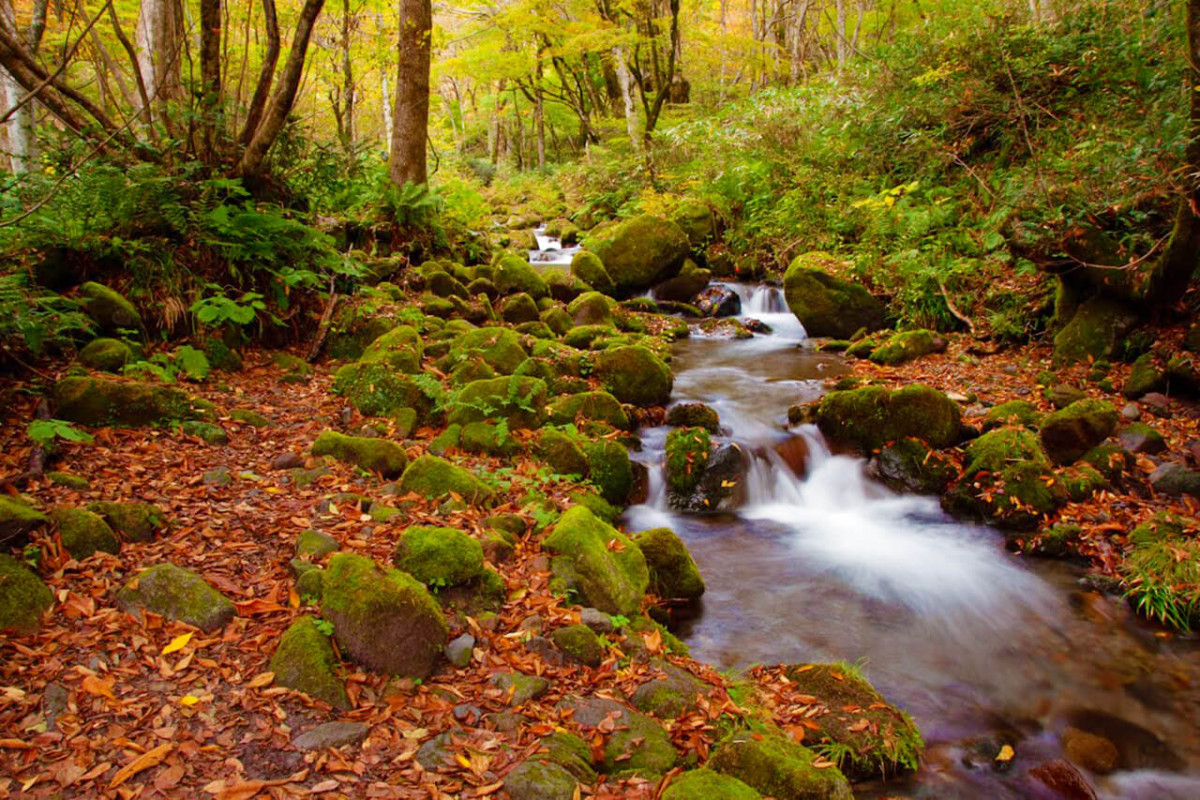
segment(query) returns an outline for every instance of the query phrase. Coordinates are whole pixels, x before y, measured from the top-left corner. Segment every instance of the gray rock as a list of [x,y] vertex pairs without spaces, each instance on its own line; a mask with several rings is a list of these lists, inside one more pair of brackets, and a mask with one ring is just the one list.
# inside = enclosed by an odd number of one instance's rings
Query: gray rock
[[1121,414],[1124,419],[1131,421],[1136,421],[1141,417],[1141,413],[1136,403],[1128,403],[1121,409]]
[[283,470],[301,468],[304,466],[304,458],[300,453],[288,452],[276,456],[272,461],[272,469],[277,470]]
[[1165,395],[1156,392],[1152,392],[1143,396],[1140,401],[1151,414],[1163,418],[1170,418],[1169,401]]
[[512,672],[496,674],[491,680],[492,684],[506,693],[510,706],[519,706],[528,701],[539,697],[549,689],[551,683],[546,679],[541,677]]
[[475,637],[469,634],[463,634],[448,643],[445,649],[446,658],[453,666],[461,668],[467,666],[471,661],[474,647],[476,643]]
[[356,722],[340,721],[321,724],[293,739],[292,744],[298,749],[307,751],[322,750],[327,748],[359,744],[367,735],[370,729],[365,724]]
[[609,615],[597,609],[588,607],[582,610],[580,615],[582,624],[586,625],[598,634],[606,634],[614,632],[615,628]]
[[195,626],[208,634],[230,622],[235,615],[235,608],[230,600],[211,586],[199,574],[165,562],[137,573],[118,593],[116,599],[118,608],[130,614],[143,609]]
[[1200,473],[1176,462],[1166,462],[1158,467],[1149,477],[1149,481],[1156,491],[1166,495],[1176,497],[1189,494],[1195,497],[1200,497]]
[[1167,443],[1162,435],[1149,426],[1141,423],[1134,423],[1119,431],[1117,437],[1123,449],[1131,453],[1157,454],[1167,451]]
[[56,683],[48,683],[44,689],[42,699],[43,713],[48,731],[55,731],[57,718],[67,710],[69,701],[69,691],[61,685]]
[[505,787],[512,800],[573,800],[579,782],[567,769],[551,762],[530,758],[513,769],[505,779]]

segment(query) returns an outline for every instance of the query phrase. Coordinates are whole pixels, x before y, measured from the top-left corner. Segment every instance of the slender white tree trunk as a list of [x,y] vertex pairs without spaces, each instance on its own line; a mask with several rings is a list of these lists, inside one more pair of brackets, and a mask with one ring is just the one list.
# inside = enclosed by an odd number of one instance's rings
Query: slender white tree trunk
[[613,48],[614,59],[623,102],[628,136],[635,152],[641,152],[640,124],[633,94],[633,78],[627,63],[627,56],[623,47],[618,46]]
[[381,74],[382,110],[383,121],[386,141],[389,145],[392,140],[393,132],[393,120],[392,115],[393,101],[386,71],[385,69]]
[[843,70],[849,61],[849,49],[847,37],[847,23],[846,0],[836,0],[836,41],[837,67],[839,71]]
[[179,99],[184,95],[180,78],[181,51],[184,23],[183,8],[180,0],[141,0],[136,28],[136,44],[138,64],[151,103],[161,106],[168,101]]
[[[34,130],[34,107],[31,101],[23,106],[9,118],[5,125],[8,161],[11,170],[15,175],[28,171],[36,159],[36,140]],[[6,113],[18,104],[25,93],[15,79],[5,71],[0,70],[0,93],[4,108],[0,113]],[[0,16],[10,28],[15,29],[15,17],[11,0],[0,0]]]

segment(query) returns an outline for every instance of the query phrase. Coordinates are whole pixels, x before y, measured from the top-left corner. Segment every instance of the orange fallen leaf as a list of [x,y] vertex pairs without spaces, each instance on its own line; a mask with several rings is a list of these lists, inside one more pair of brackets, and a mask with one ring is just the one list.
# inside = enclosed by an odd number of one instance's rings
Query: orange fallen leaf
[[109,785],[110,789],[118,787],[130,778],[143,771],[161,763],[174,748],[173,744],[164,744],[142,754],[129,764],[119,770],[113,778]]
[[81,688],[86,692],[93,695],[104,697],[116,703],[117,699],[112,690],[114,685],[115,679],[111,678],[104,680],[94,675],[89,675],[83,680]]
[[275,672],[267,671],[257,675],[248,682],[247,687],[250,688],[260,688],[270,684],[275,678]]

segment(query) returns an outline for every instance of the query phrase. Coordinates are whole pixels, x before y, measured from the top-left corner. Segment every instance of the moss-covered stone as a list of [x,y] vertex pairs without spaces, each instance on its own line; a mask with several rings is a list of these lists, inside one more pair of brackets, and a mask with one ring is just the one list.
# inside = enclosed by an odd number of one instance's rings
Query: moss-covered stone
[[[586,507],[577,504],[566,512],[543,543],[543,548],[554,555],[552,566],[555,576],[577,592],[587,604],[607,613],[630,615],[636,614],[649,585],[649,575],[644,556],[630,539],[598,518]],[[611,549],[609,542],[617,543]]]
[[1149,393],[1162,391],[1166,386],[1166,379],[1164,374],[1157,366],[1153,356],[1149,353],[1144,353],[1134,361],[1128,378],[1122,392],[1128,399],[1138,399]]
[[945,349],[945,341],[931,330],[914,330],[894,334],[882,345],[872,350],[868,357],[872,361],[878,364],[892,366],[901,364]]
[[117,373],[121,372],[125,365],[134,361],[134,355],[130,347],[121,340],[110,338],[99,338],[92,341],[79,352],[78,361],[86,367],[98,370]]
[[761,800],[762,795],[743,782],[731,776],[725,775],[706,768],[701,768],[682,773],[674,778],[661,796],[661,800],[738,800]]
[[397,477],[403,473],[408,464],[408,458],[403,448],[392,442],[378,438],[358,437],[348,436],[332,431],[326,431],[319,436],[312,446],[313,456],[331,456],[338,460],[369,470],[378,472],[385,479]]
[[448,427],[430,441],[428,448],[429,452],[434,455],[442,456],[452,448],[457,448],[460,443],[462,426],[457,424],[449,425]]
[[599,236],[589,236],[586,247],[597,256],[614,284],[616,291],[626,293],[646,289],[678,272],[690,250],[689,238],[676,224],[668,220],[649,215],[641,215],[614,226]]
[[596,354],[594,361],[594,373],[608,391],[621,402],[645,407],[665,404],[669,401],[673,382],[673,377],[669,366],[644,346],[635,345],[611,348]]
[[597,325],[610,326],[613,322],[613,313],[616,307],[616,303],[613,299],[598,291],[591,291],[583,294],[571,301],[566,310],[571,319],[574,326],[586,326]]
[[707,430],[699,427],[675,428],[668,433],[665,446],[666,456],[666,475],[668,484],[672,491],[685,495],[690,494],[700,482],[712,451],[711,439]]
[[394,564],[428,586],[441,588],[463,584],[480,576],[483,571],[483,550],[479,542],[460,530],[446,527],[413,526],[406,529],[398,539],[394,555]]
[[174,388],[130,381],[118,381],[95,377],[66,377],[57,382],[54,389],[56,417],[66,421],[96,426],[113,425],[133,427],[175,420],[193,419],[208,415],[208,404]]
[[558,430],[549,428],[541,431],[538,446],[538,456],[556,473],[562,475],[577,475],[582,478],[587,477],[589,466],[586,456],[578,444],[570,437]]
[[1059,464],[1073,463],[1104,440],[1114,429],[1119,419],[1117,412],[1108,402],[1087,399],[1078,401],[1063,409],[1047,416],[1042,422],[1039,433],[1042,444],[1052,461]]
[[98,283],[89,281],[80,286],[79,292],[85,311],[99,329],[106,333],[112,334],[124,330],[140,330],[142,326],[142,319],[133,304],[117,291]]
[[671,220],[685,233],[692,248],[697,251],[704,248],[717,234],[717,225],[715,216],[711,207],[705,201],[695,198],[686,198],[679,203],[672,214]]
[[42,615],[54,602],[53,593],[26,564],[6,554],[0,553],[0,631],[10,631],[20,634],[32,633],[40,627]]
[[712,408],[704,403],[690,402],[672,406],[667,413],[666,424],[677,427],[700,427],[712,434],[718,433],[720,423],[718,413]]
[[368,345],[393,327],[395,323],[387,318],[369,313],[365,306],[354,304],[343,304],[334,315],[327,338],[325,348],[326,352],[331,358],[348,361],[358,359],[363,353]]
[[852,800],[853,795],[845,775],[835,767],[820,768],[813,765],[818,759],[817,753],[774,732],[760,733],[742,730],[732,733],[717,743],[707,763],[708,768],[738,779],[760,793],[782,800]]
[[601,349],[617,337],[617,330],[611,324],[593,324],[574,327],[562,337],[562,343],[572,348],[587,349]]
[[[48,471],[46,476],[52,484],[77,491],[84,491],[90,489],[90,482],[85,478],[81,476],[66,472],[58,471]],[[4,541],[3,534],[0,534],[0,544]]]
[[266,427],[270,427],[272,423],[268,418],[254,411],[247,409],[233,409],[229,411],[230,420],[257,428]]
[[1019,425],[1029,428],[1036,428],[1040,422],[1042,414],[1031,402],[1023,400],[1015,400],[994,406],[986,414],[983,421],[983,428],[987,430],[1010,425]]
[[557,629],[551,632],[550,638],[554,643],[570,660],[589,666],[598,666],[602,662],[605,651],[605,647],[599,636],[586,625],[576,624]]
[[1009,530],[1029,530],[1037,527],[1045,516],[1052,514],[1068,501],[1069,495],[1063,482],[1046,464],[1031,460],[1020,460],[1006,465],[998,472],[977,475],[974,480],[964,480],[942,500],[945,507],[953,513],[984,519]]
[[505,254],[494,263],[492,282],[500,293],[507,295],[523,292],[537,300],[549,295],[549,288],[540,274],[524,259],[513,254]]
[[335,373],[333,391],[347,398],[351,404],[363,414],[369,416],[387,416],[402,408],[411,408],[417,411],[419,419],[428,419],[437,399],[427,394],[430,387],[421,385],[414,377],[396,371],[385,363],[356,362],[344,366]]
[[652,659],[650,665],[650,679],[638,687],[630,697],[631,704],[640,711],[665,719],[678,719],[687,709],[696,706],[698,696],[706,696],[712,687],[697,678],[689,672],[662,659]]
[[230,600],[211,586],[198,574],[169,563],[164,563],[145,569],[133,577],[117,594],[116,600],[118,608],[130,614],[142,609],[192,625],[207,633],[218,630],[234,618],[235,608]]
[[1108,443],[1098,446],[1081,457],[1080,461],[1096,469],[1111,483],[1118,483],[1130,465],[1130,460],[1127,454],[1119,445]]
[[203,342],[202,349],[212,368],[223,372],[230,373],[240,372],[244,366],[243,360],[239,352],[228,345],[221,338],[211,337]]
[[923,745],[921,734],[909,716],[891,705],[854,669],[841,664],[817,664],[788,668],[787,675],[796,691],[819,698],[829,713],[814,715],[810,720],[817,728],[810,728],[805,740],[809,747],[830,757],[851,781],[869,780],[917,770]]
[[504,788],[513,800],[574,800],[578,795],[580,781],[565,768],[535,755],[523,761],[511,770],[504,778]]
[[698,568],[682,540],[670,528],[656,528],[634,534],[632,538],[645,557],[650,576],[650,589],[662,599],[695,601],[705,592],[705,585]]
[[455,277],[446,272],[439,269],[430,272],[425,278],[425,289],[436,296],[441,298],[458,297],[462,299],[468,299],[472,296],[467,287]]
[[1008,464],[1023,461],[1031,461],[1048,468],[1049,462],[1036,434],[1019,427],[1005,427],[995,429],[974,440],[965,448],[966,462],[964,469],[964,476],[973,476],[982,471],[999,472]]
[[309,598],[315,604],[323,594],[325,570],[316,567],[309,562],[308,568],[298,574],[296,584],[297,591],[302,598]]
[[127,539],[137,542],[151,541],[157,532],[166,527],[167,518],[164,512],[154,504],[139,502],[122,502],[100,501],[91,503],[86,508],[105,519],[112,529],[124,535]]
[[633,710],[614,700],[603,698],[589,698],[569,697],[560,704],[560,709],[570,709],[576,722],[586,729],[598,727],[609,719],[616,725],[606,739],[603,750],[603,772],[610,774],[639,774],[646,777],[658,777],[670,770],[678,760],[678,756],[665,729],[652,718]]
[[471,422],[462,426],[459,445],[464,452],[505,457],[510,456],[520,451],[520,446],[517,441],[497,424],[486,422]]
[[76,559],[81,560],[89,557],[98,551],[114,554],[120,552],[120,542],[111,528],[100,515],[82,508],[61,508],[53,511],[50,516],[58,527],[63,547]]
[[306,616],[298,619],[285,631],[267,669],[275,674],[276,685],[302,692],[337,708],[348,710],[351,706],[344,684],[336,674],[338,664],[330,639],[319,630],[316,618]]
[[541,312],[539,317],[544,324],[557,336],[563,336],[572,328],[574,323],[566,310],[559,306],[554,306]]
[[545,408],[548,396],[548,388],[543,380],[526,376],[511,375],[488,380],[475,381],[464,387],[455,397],[449,409],[447,418],[450,423],[464,424],[486,420],[505,421],[510,430],[538,428],[545,420]]
[[9,547],[18,547],[27,543],[29,534],[48,521],[48,517],[25,502],[0,494],[0,546]]
[[489,503],[494,493],[477,478],[467,471],[437,456],[425,455],[413,460],[405,470],[399,482],[401,493],[412,492],[430,499],[439,499],[453,493],[470,503]]
[[423,355],[422,341],[417,330],[409,325],[400,325],[379,336],[366,347],[360,360],[369,363],[382,363],[399,372],[412,374],[420,372]]
[[452,386],[460,387],[479,380],[488,380],[497,377],[496,373],[482,358],[473,357],[455,366],[450,375],[450,382]]
[[1064,558],[1076,553],[1081,537],[1082,530],[1079,525],[1071,524],[1059,524],[1041,532],[1026,548],[1026,553],[1052,558]]
[[550,681],[544,677],[516,672],[502,672],[492,676],[491,682],[505,694],[509,706],[519,706],[546,693],[550,687]]
[[455,365],[473,357],[479,357],[493,369],[503,375],[512,374],[525,360],[529,355],[520,342],[519,336],[508,328],[488,327],[469,331],[458,336],[450,345],[449,357]]
[[228,443],[229,439],[228,433],[221,426],[208,422],[196,420],[190,420],[182,422],[180,429],[184,435],[197,438],[209,445],[223,445]]
[[896,492],[935,495],[940,495],[959,474],[953,462],[946,456],[930,449],[926,444],[917,439],[905,438],[884,445],[869,466],[869,474]]
[[522,292],[506,298],[500,305],[499,312],[502,319],[511,324],[532,323],[540,320],[540,311],[535,300],[529,294]]
[[1092,497],[1097,491],[1109,487],[1109,482],[1098,470],[1086,464],[1061,470],[1060,477],[1070,499],[1075,502],[1082,502]]
[[784,274],[785,298],[790,310],[800,320],[809,336],[849,339],[862,328],[871,331],[884,327],[885,307],[862,287],[834,277],[825,271],[836,259],[825,253],[814,252],[796,256]]
[[1096,297],[1084,301],[1054,338],[1054,364],[1060,366],[1091,360],[1111,359],[1117,354],[1117,350],[1140,317],[1135,311],[1119,301],[1101,297]]
[[284,371],[286,375],[295,376],[299,378],[307,379],[313,372],[312,366],[304,359],[284,351],[277,351],[271,354],[271,360],[274,365]]
[[331,553],[337,552],[339,545],[338,540],[329,534],[310,529],[304,531],[296,538],[295,551],[297,557],[308,557],[318,561]]
[[1168,445],[1165,437],[1151,426],[1141,422],[1131,422],[1120,429],[1116,434],[1121,446],[1129,452],[1134,453],[1158,454],[1167,451]]
[[431,673],[442,653],[448,639],[448,627],[439,606],[423,585],[410,575],[396,570],[382,571],[369,559],[351,553],[339,553],[331,557],[324,579],[321,614],[334,625],[334,634],[342,651],[368,669],[384,674],[423,678]]
[[615,505],[624,506],[627,502],[634,483],[632,464],[626,448],[619,443],[608,439],[603,439],[583,446],[583,452],[588,463],[587,474],[590,480],[597,488],[604,500]]
[[936,447],[948,447],[958,442],[961,428],[961,411],[955,402],[939,391],[919,384],[913,384],[896,391],[877,386],[830,393],[824,397],[817,408],[816,421],[822,432],[833,441],[858,447],[869,452],[890,441],[908,437],[921,439]]
[[616,290],[616,285],[603,263],[596,254],[586,250],[581,250],[573,256],[570,268],[572,274],[596,291],[612,295]]

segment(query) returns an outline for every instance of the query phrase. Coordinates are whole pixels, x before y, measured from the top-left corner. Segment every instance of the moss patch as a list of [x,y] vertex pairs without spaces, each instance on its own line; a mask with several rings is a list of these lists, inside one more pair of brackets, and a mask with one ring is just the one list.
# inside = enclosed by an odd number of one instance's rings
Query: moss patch
[[409,463],[404,449],[392,442],[378,438],[356,437],[348,436],[332,431],[326,431],[319,436],[312,446],[313,456],[332,456],[338,460],[377,472],[384,478],[391,478],[401,475]]
[[635,345],[611,348],[596,354],[594,362],[594,373],[609,392],[621,402],[642,406],[664,405],[669,401],[673,382],[671,371],[667,364],[644,347]]
[[668,484],[673,491],[686,495],[696,488],[702,478],[712,450],[711,438],[707,430],[699,427],[673,429],[666,437],[666,472]]
[[636,614],[649,585],[649,575],[644,556],[628,537],[603,522],[584,506],[578,504],[566,512],[543,543],[543,548],[554,555],[552,566],[556,576],[579,593],[588,604],[606,613],[630,615]]
[[80,560],[87,558],[99,551],[115,554],[120,551],[120,542],[111,528],[100,515],[82,508],[61,508],[52,512],[51,517],[58,526],[62,543],[73,558]]
[[590,391],[569,395],[556,400],[549,406],[550,418],[553,423],[563,425],[576,422],[591,421],[600,421],[605,422],[620,430],[628,430],[629,420],[618,399],[608,392],[600,391]]
[[348,710],[351,706],[344,684],[336,674],[338,664],[329,638],[318,629],[316,619],[308,615],[297,620],[285,631],[267,669],[276,674],[274,683],[306,694],[340,709]]
[[1050,458],[1057,464],[1073,463],[1102,442],[1114,429],[1119,419],[1117,411],[1107,402],[1086,399],[1074,402],[1060,411],[1048,415],[1042,422],[1039,433],[1042,444]]
[[937,390],[915,383],[894,392],[875,385],[852,390],[831,392],[821,400],[816,413],[817,424],[826,436],[839,443],[854,445],[868,452],[888,442],[908,437],[921,439],[936,447],[950,447],[959,441],[961,426],[961,411],[956,403]]
[[57,418],[87,425],[113,425],[134,427],[168,421],[198,418],[207,415],[206,404],[176,389],[139,382],[117,381],[93,377],[67,377],[55,384],[54,395]]
[[762,794],[782,800],[852,800],[853,796],[849,783],[843,773],[835,767],[819,768],[813,765],[818,759],[817,753],[776,733],[752,733],[748,731],[737,731],[727,736],[716,744],[707,764],[708,768],[736,778]]
[[165,528],[167,520],[165,513],[153,504],[137,502],[119,502],[102,501],[90,503],[86,508],[102,516],[114,530],[118,531],[131,541],[142,542],[150,541],[159,530]]
[[944,349],[945,342],[933,332],[928,330],[914,330],[894,334],[882,345],[874,349],[868,356],[871,361],[883,365],[895,366]]
[[669,528],[656,528],[634,534],[632,538],[645,557],[650,575],[650,588],[658,596],[665,599],[680,599],[693,601],[702,596],[706,588],[698,568],[682,540]]
[[42,615],[54,602],[53,592],[24,563],[6,554],[0,553],[0,630],[25,634],[35,632],[40,625]]
[[504,420],[511,430],[538,428],[544,421],[548,390],[544,381],[531,377],[512,375],[488,380],[474,381],[463,388],[455,397],[448,411],[448,422],[464,424],[488,420]]
[[132,362],[135,358],[129,346],[122,341],[110,338],[98,338],[91,342],[81,350],[78,356],[78,361],[85,366],[98,370],[117,373],[121,372],[125,365]]
[[465,533],[454,528],[442,527],[414,526],[406,529],[400,536],[395,549],[394,564],[428,586],[441,588],[463,584],[480,576],[483,571],[483,551],[480,543]]
[[383,363],[397,371],[405,373],[420,373],[423,354],[421,339],[416,329],[406,325],[401,325],[376,338],[364,351],[360,360],[369,363]]
[[487,503],[491,501],[494,493],[478,479],[465,470],[439,457],[427,455],[413,460],[405,470],[399,482],[399,487],[402,493],[411,491],[429,499],[438,499],[454,493],[468,502],[477,503]]
[[195,626],[209,634],[231,621],[236,612],[231,601],[211,586],[197,573],[168,563],[154,566],[142,571],[132,578],[118,593],[116,599],[119,608],[129,613],[142,609]]
[[761,800],[762,795],[743,782],[731,776],[721,774],[709,769],[701,768],[682,773],[675,777],[661,796],[662,800],[739,800]]

